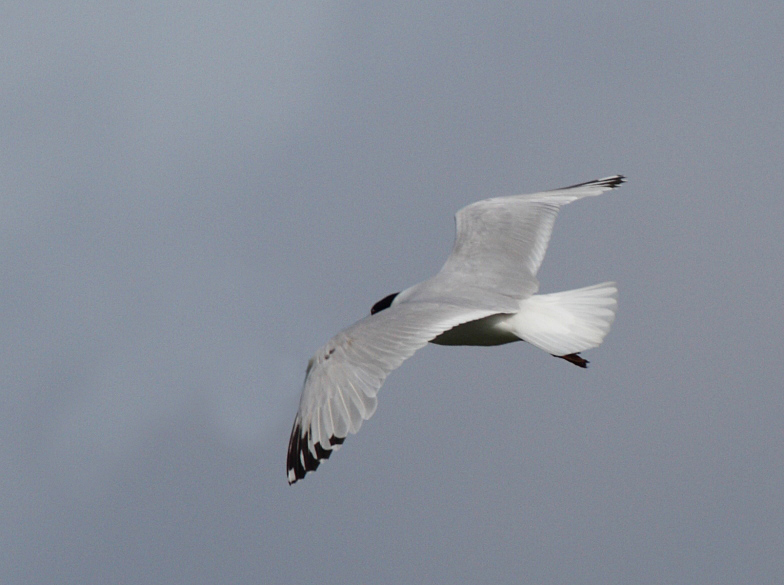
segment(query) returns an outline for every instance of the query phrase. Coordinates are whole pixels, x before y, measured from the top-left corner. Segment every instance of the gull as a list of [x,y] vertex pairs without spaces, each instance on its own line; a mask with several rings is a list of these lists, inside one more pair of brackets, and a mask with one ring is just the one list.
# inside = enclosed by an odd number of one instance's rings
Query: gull
[[554,190],[483,200],[464,207],[456,213],[456,238],[451,254],[438,274],[401,292],[390,294],[373,305],[370,314],[331,338],[308,362],[303,389],[288,448],[286,477],[291,485],[315,469],[373,414],[377,405],[377,393],[388,374],[425,344],[491,346],[523,341],[585,369],[588,363],[579,353],[600,345],[611,327],[617,306],[617,289],[613,281],[583,288],[548,294],[537,294],[539,284],[536,275],[544,257],[557,214],[563,205],[619,187],[625,180],[621,174]]

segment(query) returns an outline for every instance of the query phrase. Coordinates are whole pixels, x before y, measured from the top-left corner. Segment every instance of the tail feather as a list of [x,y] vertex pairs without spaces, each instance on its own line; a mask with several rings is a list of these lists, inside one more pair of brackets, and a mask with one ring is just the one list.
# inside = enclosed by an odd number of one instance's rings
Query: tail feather
[[599,346],[607,334],[614,319],[617,306],[617,288],[612,281],[583,288],[550,294],[535,295],[522,301],[519,313],[509,320],[508,325],[518,337],[556,356],[566,356]]

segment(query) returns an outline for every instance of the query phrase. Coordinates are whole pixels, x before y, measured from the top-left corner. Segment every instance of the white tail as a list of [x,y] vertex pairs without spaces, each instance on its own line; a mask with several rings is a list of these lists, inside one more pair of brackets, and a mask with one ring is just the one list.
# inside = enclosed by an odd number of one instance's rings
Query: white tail
[[520,302],[520,312],[506,320],[505,324],[516,336],[554,355],[559,356],[575,353],[599,346],[607,334],[614,319],[617,306],[617,288],[612,281],[583,288],[550,294],[534,295]]

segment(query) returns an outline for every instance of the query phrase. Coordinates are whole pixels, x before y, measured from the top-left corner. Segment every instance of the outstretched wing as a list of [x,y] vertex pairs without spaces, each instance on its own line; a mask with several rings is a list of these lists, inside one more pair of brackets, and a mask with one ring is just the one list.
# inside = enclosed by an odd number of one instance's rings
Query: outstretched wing
[[289,443],[287,466],[288,482],[293,483],[315,469],[341,445],[349,433],[356,433],[362,422],[372,416],[377,404],[376,395],[386,376],[427,342],[457,325],[499,313],[512,313],[519,309],[518,300],[534,294],[538,288],[536,274],[543,259],[557,214],[561,206],[583,197],[598,195],[623,183],[624,178],[618,175],[552,191],[484,200],[465,207],[456,214],[457,234],[452,253],[439,273],[432,278],[400,293],[392,306],[363,319],[330,340],[309,362],[300,404]]
[[494,310],[474,310],[452,305],[413,302],[397,304],[359,321],[334,337],[316,353],[309,362],[298,412],[295,419],[288,448],[287,473],[289,485],[302,478],[307,472],[315,470],[323,459],[327,459],[343,442],[348,433],[356,433],[363,422],[373,415],[377,402],[376,394],[387,375],[420,348],[440,334],[457,325],[493,314]]
[[442,290],[447,282],[450,289],[479,288],[515,298],[524,298],[538,291],[538,281],[535,276],[543,260],[557,214],[561,206],[584,197],[597,195],[623,184],[624,176],[618,175],[559,189],[531,194],[487,199],[467,206],[456,213],[456,240],[451,254],[438,274],[408,298],[426,301],[428,296],[427,289]]

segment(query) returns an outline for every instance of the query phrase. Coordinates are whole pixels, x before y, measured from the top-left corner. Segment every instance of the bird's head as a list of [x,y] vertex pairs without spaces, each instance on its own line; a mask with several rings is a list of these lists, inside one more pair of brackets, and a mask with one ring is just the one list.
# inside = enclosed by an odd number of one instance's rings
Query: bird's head
[[381,311],[390,307],[392,303],[395,298],[399,293],[396,292],[388,295],[374,304],[371,309],[371,315],[375,314]]

